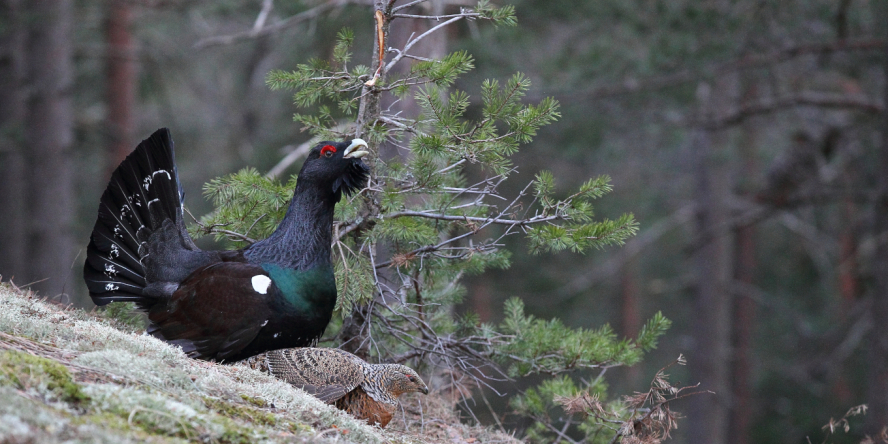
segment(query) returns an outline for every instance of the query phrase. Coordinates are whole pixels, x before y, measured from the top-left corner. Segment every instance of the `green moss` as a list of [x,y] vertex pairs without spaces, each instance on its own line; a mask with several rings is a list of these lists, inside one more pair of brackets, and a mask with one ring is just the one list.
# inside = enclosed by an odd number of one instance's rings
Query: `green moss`
[[100,425],[105,429],[112,429],[116,431],[121,431],[128,432],[132,430],[125,418],[121,418],[120,416],[107,412],[101,412],[103,413],[88,414],[72,418],[72,425]]
[[131,411],[126,420],[128,424],[136,425],[149,434],[188,439],[189,441],[199,434],[196,430],[185,421],[178,418],[174,415],[156,410],[144,408],[138,408]]
[[298,434],[304,434],[313,432],[312,427],[306,424],[294,423],[289,423],[289,429],[291,433]]
[[239,429],[226,429],[223,433],[219,438],[218,441],[225,444],[249,444],[257,441],[255,437],[244,432],[246,431]]
[[215,421],[217,425],[221,425],[223,428],[222,434],[214,440],[224,444],[250,444],[268,437],[258,430],[246,428],[237,423],[229,417],[221,416],[216,416]]
[[104,431],[112,433],[112,436],[126,437],[141,442],[167,443],[168,442],[180,442],[184,435],[172,436],[165,430],[160,430],[135,418],[132,422],[128,422],[128,415],[118,415],[108,412],[103,412],[74,417],[71,422],[72,425],[78,426],[82,425],[99,427]]
[[0,352],[0,383],[5,383],[24,389],[35,387],[40,388],[45,388],[48,394],[52,394],[63,401],[75,404],[85,403],[90,398],[82,391],[81,386],[76,383],[66,367],[59,363],[50,359],[32,355],[19,351],[7,350]]
[[251,397],[247,395],[241,393],[240,397],[245,401],[249,403],[254,406],[261,408],[265,408],[267,407],[267,403],[263,400],[259,398]]
[[204,402],[208,408],[224,416],[245,420],[257,424],[271,426],[275,426],[278,421],[277,417],[270,413],[264,412],[255,408],[243,405],[236,404],[217,399],[209,398],[204,398]]

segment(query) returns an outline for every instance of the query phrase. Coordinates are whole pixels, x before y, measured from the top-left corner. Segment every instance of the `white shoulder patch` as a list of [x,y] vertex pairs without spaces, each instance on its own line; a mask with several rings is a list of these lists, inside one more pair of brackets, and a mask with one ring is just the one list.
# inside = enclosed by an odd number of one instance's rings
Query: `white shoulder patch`
[[269,286],[270,286],[272,281],[268,276],[262,275],[256,275],[251,278],[252,285],[255,291],[261,294],[266,294]]

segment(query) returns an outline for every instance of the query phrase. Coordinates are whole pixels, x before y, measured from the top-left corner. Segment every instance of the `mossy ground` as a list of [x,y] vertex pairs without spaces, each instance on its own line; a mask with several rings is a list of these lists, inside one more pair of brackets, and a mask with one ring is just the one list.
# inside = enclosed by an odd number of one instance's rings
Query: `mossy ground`
[[426,442],[511,442],[511,437],[482,428],[460,424],[451,404],[441,397],[404,396],[402,413],[384,430],[367,425],[283,382],[243,366],[216,364],[189,359],[178,349],[139,332],[137,321],[120,322],[118,316],[57,307],[4,284],[0,284],[0,442],[32,442],[47,443],[79,441],[116,443],[139,442],[211,442],[220,443],[299,442],[411,443]]
[[76,405],[88,401],[89,397],[83,392],[80,385],[75,382],[67,368],[56,361],[16,350],[2,350],[0,354],[0,385],[10,385],[22,390],[34,389],[38,392],[61,401]]

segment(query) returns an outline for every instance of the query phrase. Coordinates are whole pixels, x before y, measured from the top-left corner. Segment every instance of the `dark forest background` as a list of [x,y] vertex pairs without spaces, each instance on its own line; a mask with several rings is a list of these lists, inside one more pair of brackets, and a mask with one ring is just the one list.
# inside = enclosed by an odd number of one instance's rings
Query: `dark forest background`
[[[640,232],[625,245],[579,255],[569,253],[530,255],[521,239],[510,240],[514,266],[472,277],[463,310],[476,311],[485,322],[499,320],[505,299],[518,295],[535,316],[562,318],[567,325],[593,327],[607,323],[630,335],[659,310],[675,324],[641,366],[609,371],[616,394],[642,390],[656,370],[683,353],[689,365],[672,372],[672,379],[716,392],[676,402],[673,408],[684,413],[675,442],[703,436],[710,443],[803,443],[822,439],[821,426],[856,405],[869,404],[867,417],[852,420],[852,432],[831,437],[832,442],[857,442],[888,424],[888,115],[885,111],[888,67],[888,3],[876,0],[601,0],[595,1],[515,0],[518,27],[497,28],[466,21],[424,44],[432,57],[463,48],[476,57],[476,68],[456,84],[476,97],[483,78],[506,78],[520,70],[534,82],[530,100],[553,95],[562,105],[562,117],[513,158],[524,183],[542,168],[554,171],[560,190],[573,189],[590,176],[612,175],[615,191],[598,204],[597,217],[614,217],[632,211],[640,223]],[[58,302],[91,307],[80,272],[98,200],[114,166],[143,138],[160,126],[172,128],[189,210],[198,217],[213,208],[200,194],[205,181],[248,165],[267,172],[309,137],[294,121],[290,95],[264,86],[270,69],[291,69],[313,57],[329,58],[337,31],[346,25],[355,30],[355,55],[371,53],[374,23],[368,1],[172,0],[0,0],[0,275]],[[475,3],[461,0],[429,0],[426,13],[441,14]],[[417,21],[415,33],[429,26]],[[284,171],[296,173],[298,162]]]

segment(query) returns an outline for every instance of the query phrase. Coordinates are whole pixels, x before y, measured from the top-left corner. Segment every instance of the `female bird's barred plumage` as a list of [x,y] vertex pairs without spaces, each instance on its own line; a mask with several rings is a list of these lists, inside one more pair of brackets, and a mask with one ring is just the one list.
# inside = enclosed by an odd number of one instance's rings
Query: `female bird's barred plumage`
[[186,231],[183,213],[184,193],[180,184],[174,158],[174,146],[168,130],[162,128],[145,140],[116,169],[101,199],[98,216],[88,247],[84,275],[91,296],[97,305],[129,301],[148,313],[150,334],[181,347],[188,355],[195,358],[236,361],[267,350],[313,345],[329,323],[336,300],[336,288],[330,254],[334,208],[342,194],[354,193],[366,182],[368,169],[360,159],[368,153],[366,143],[358,138],[347,142],[322,142],[311,150],[301,170],[290,206],[276,231],[266,239],[240,250],[224,251],[204,251],[197,248]]
[[396,409],[399,396],[405,393],[416,392],[428,393],[428,388],[414,370],[400,364],[370,364],[352,354],[339,349],[325,348],[294,348],[270,351],[250,358],[244,361],[253,368],[270,374],[308,392],[322,401],[330,403],[356,417],[384,427],[389,423]]

